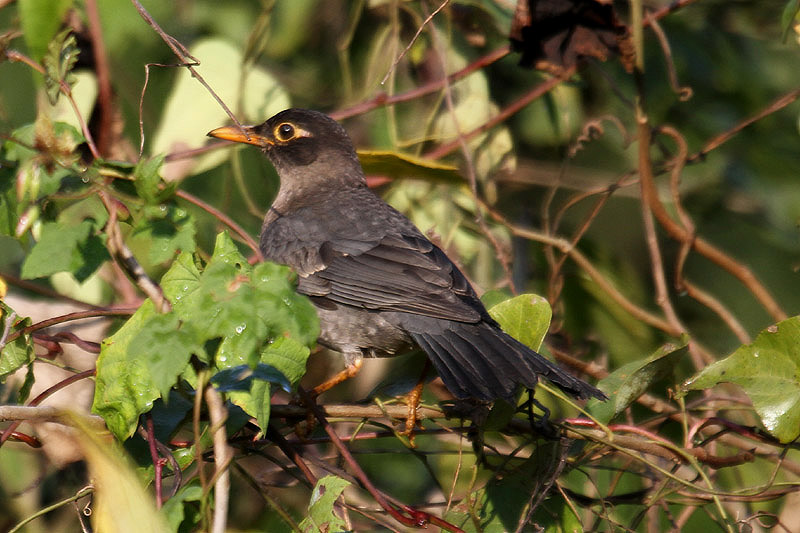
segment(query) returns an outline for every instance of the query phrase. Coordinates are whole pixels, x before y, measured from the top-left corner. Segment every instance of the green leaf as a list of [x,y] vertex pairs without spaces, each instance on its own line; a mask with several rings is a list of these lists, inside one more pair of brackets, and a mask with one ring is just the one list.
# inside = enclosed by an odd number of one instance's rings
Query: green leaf
[[490,315],[500,324],[504,331],[527,346],[535,350],[539,350],[549,327],[552,316],[551,308],[547,300],[540,296],[533,294],[522,294],[493,306],[489,311]]
[[795,316],[762,330],[753,343],[741,346],[729,356],[708,366],[684,384],[684,390],[702,390],[724,382],[733,383],[742,387],[748,396],[766,429],[783,443],[791,442],[800,436],[800,316]]
[[31,361],[27,366],[27,371],[24,380],[19,389],[17,396],[17,402],[19,405],[23,405],[27,402],[34,384],[35,380],[34,365]]
[[260,430],[256,438],[261,438],[264,434],[268,425],[271,411],[271,386],[269,381],[261,380],[252,380],[250,389],[246,391],[231,391],[228,395],[231,402],[239,407],[249,416],[255,418]]
[[334,505],[336,501],[350,482],[333,475],[328,475],[318,480],[310,499],[307,516],[300,524],[300,528],[306,533],[323,533],[345,531],[346,523],[334,513]]
[[275,341],[267,345],[261,356],[261,361],[266,364],[276,369],[289,380],[290,387],[296,386],[299,381],[306,373],[306,363],[310,353],[310,349],[292,337],[278,337]]
[[465,180],[457,167],[433,161],[394,151],[367,150],[358,150],[358,156],[364,170],[365,174],[383,176],[394,178],[415,178],[433,182],[463,184]]
[[223,392],[228,392],[231,402],[240,407],[245,413],[255,418],[261,430],[259,436],[265,432],[269,422],[270,412],[271,384],[277,384],[289,392],[292,386],[287,379],[280,371],[268,364],[260,363],[253,368],[243,365],[223,370],[214,375],[211,381]]
[[[200,502],[203,498],[203,491],[198,479],[192,479],[190,482],[180,488],[177,493],[166,501],[160,511],[170,527],[170,531],[177,531],[188,515],[192,525],[196,525],[199,521],[200,515],[196,509],[192,509],[190,513],[187,513],[187,502]],[[191,526],[188,530],[195,530]]]
[[[255,265],[252,275],[252,282],[258,302],[257,312],[268,325],[271,337],[276,339],[286,333],[292,338],[306,346],[313,347],[320,333],[318,316],[315,308],[308,298],[297,293],[294,284],[291,280],[293,276],[287,267],[273,263],[266,262]],[[278,369],[285,370],[282,366],[275,364]]]
[[[0,351],[0,383],[7,376],[33,361],[34,355],[33,341],[30,335],[21,335],[12,341],[5,344]],[[0,299],[0,332],[4,331],[7,326],[7,322],[14,311]],[[9,334],[19,331],[32,324],[30,318],[21,318],[17,315],[9,329]]]
[[41,60],[48,48],[49,43],[58,30],[62,23],[64,15],[72,4],[72,0],[18,0],[18,10],[21,21],[23,33],[29,52],[32,58],[37,61]]
[[626,409],[656,381],[670,375],[674,370],[679,362],[686,356],[689,337],[685,335],[675,343],[668,343],[662,346],[648,358],[631,362],[617,369],[599,383],[598,387],[608,395],[609,399],[605,401],[593,399],[587,403],[587,408],[591,414],[603,423],[607,423],[620,413]]
[[104,340],[101,345],[101,351],[96,364],[96,383],[92,411],[102,417],[113,434],[122,441],[130,437],[135,430],[139,416],[152,408],[154,402],[160,395],[159,388],[153,379],[151,370],[145,361],[131,356],[129,347],[139,335],[143,334],[143,328],[156,313],[152,303],[147,299],[131,318],[112,336]]
[[55,105],[59,96],[61,82],[70,85],[75,81],[71,71],[77,61],[80,52],[71,28],[67,28],[54,37],[48,45],[48,51],[43,60],[45,71],[44,81],[47,94],[51,105]]
[[162,180],[160,173],[165,158],[164,154],[160,154],[152,158],[141,160],[133,169],[134,185],[138,195],[149,204],[156,204],[161,202],[170,197],[177,186],[177,183],[167,183]]
[[128,359],[140,361],[145,365],[150,373],[151,380],[162,397],[166,397],[171,387],[175,384],[178,377],[184,370],[192,354],[203,354],[204,351],[197,332],[193,328],[191,324],[182,324],[176,314],[172,313],[153,315],[143,322],[140,333],[132,339],[128,347]]
[[143,216],[134,225],[129,244],[136,251],[146,252],[148,261],[152,265],[158,265],[174,258],[175,254],[178,250],[185,252],[193,252],[196,246],[195,237],[196,230],[194,219],[188,212],[172,203],[148,206],[143,211]]
[[236,245],[230,237],[227,232],[218,233],[215,243],[214,251],[208,265],[218,263],[222,263],[234,266],[238,269],[248,273],[251,271],[251,267]]
[[284,388],[287,392],[291,390],[305,373],[307,359],[310,354],[309,348],[291,337],[278,337],[275,341],[267,345],[261,354],[261,361],[256,367],[252,374],[252,384],[249,390],[230,393],[231,401],[240,407],[247,413],[255,418],[262,434],[266,431],[269,420],[270,412],[271,383],[277,384]]
[[87,219],[94,221],[96,228],[104,227],[109,217],[108,212],[97,195],[92,195],[70,205],[61,211],[58,217],[58,221],[68,225],[76,225]]
[[76,225],[68,225],[60,222],[43,224],[41,237],[24,261],[22,268],[22,277],[28,279],[42,277],[64,271],[72,273],[78,281],[83,282],[95,272],[103,262],[110,258],[104,243],[104,236],[95,235],[96,222],[89,220],[85,220]]
[[[193,354],[220,370],[212,379],[229,396],[230,400],[256,419],[263,430],[269,419],[271,382],[289,390],[305,372],[305,363],[319,330],[315,310],[306,297],[296,293],[287,268],[272,264],[262,264],[252,268],[225,232],[217,237],[214,251],[206,267],[200,270],[190,253],[182,253],[161,280],[161,287],[174,308],[170,314],[156,315],[150,311],[146,317],[138,316],[142,309],[112,338],[98,362],[98,389],[119,387],[103,398],[116,403],[107,408],[108,417],[116,417],[113,431],[118,437],[127,435],[139,414],[150,408],[152,400],[167,393],[180,375],[185,373],[189,359]],[[109,371],[119,375],[126,364],[141,382],[144,390],[124,384],[109,383],[106,379]]]
[[[179,311],[179,309],[184,308],[188,311],[195,305],[200,296],[197,292],[200,280],[200,271],[195,263],[191,253],[185,252],[179,255],[170,268],[164,275],[161,280],[161,286],[164,293],[167,298],[173,305],[174,310]],[[180,312],[181,316],[185,314]]]

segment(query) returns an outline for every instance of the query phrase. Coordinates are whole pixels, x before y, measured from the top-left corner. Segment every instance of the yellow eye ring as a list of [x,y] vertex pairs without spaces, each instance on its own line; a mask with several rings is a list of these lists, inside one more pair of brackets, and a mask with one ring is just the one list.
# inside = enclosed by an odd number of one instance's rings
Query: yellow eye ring
[[296,137],[296,129],[292,124],[288,123],[282,123],[275,128],[274,133],[275,137],[278,141],[285,142],[290,140]]

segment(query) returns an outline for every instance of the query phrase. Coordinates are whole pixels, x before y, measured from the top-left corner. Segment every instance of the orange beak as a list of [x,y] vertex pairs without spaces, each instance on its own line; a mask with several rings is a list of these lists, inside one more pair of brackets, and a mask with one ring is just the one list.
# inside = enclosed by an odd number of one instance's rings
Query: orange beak
[[208,136],[230,141],[250,144],[262,147],[273,144],[273,142],[267,138],[256,133],[254,126],[243,126],[240,128],[236,126],[224,126],[213,130],[207,133]]

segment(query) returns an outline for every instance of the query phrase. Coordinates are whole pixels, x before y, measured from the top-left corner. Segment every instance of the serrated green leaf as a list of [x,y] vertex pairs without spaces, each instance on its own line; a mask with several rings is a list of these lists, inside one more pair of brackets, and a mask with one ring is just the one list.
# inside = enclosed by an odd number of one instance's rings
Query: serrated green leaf
[[[12,341],[5,344],[0,351],[0,383],[7,376],[33,361],[34,355],[33,341],[30,335],[21,335]],[[0,299],[0,329],[5,329],[8,319],[14,311]],[[13,326],[9,328],[9,333],[13,333],[31,325],[30,319],[16,316]]]
[[307,533],[323,533],[345,531],[346,525],[343,519],[334,514],[334,504],[342,493],[351,483],[337,476],[327,475],[317,481],[310,499],[307,516],[300,524],[300,528]]
[[741,346],[729,356],[708,366],[684,384],[684,390],[702,390],[724,382],[733,383],[740,386],[748,396],[766,429],[782,442],[787,443],[797,439],[800,434],[800,316],[795,316],[762,330],[753,343]]
[[182,307],[191,308],[200,295],[196,293],[200,282],[200,271],[195,263],[191,253],[185,252],[179,255],[170,268],[164,275],[161,280],[161,286],[167,299],[172,303],[176,311]]
[[141,361],[147,368],[150,373],[151,381],[162,397],[166,397],[171,387],[175,384],[178,377],[184,370],[192,354],[203,354],[203,347],[200,340],[200,335],[196,332],[191,324],[181,324],[177,314],[171,313],[153,315],[143,321],[140,332],[130,342],[127,355],[129,360]]
[[96,364],[96,383],[92,411],[102,417],[111,431],[120,441],[124,441],[132,435],[136,428],[139,416],[152,408],[154,402],[160,395],[158,386],[154,383],[151,371],[143,360],[131,358],[128,347],[143,331],[143,327],[156,313],[152,303],[147,299],[131,318],[113,335],[102,342],[101,351]]
[[609,399],[605,401],[591,399],[587,404],[587,408],[591,414],[603,423],[607,423],[620,413],[626,409],[656,381],[671,374],[680,360],[686,356],[689,337],[685,334],[678,342],[664,344],[650,356],[645,359],[631,362],[619,368],[598,383],[598,387],[608,395]]
[[154,157],[141,160],[133,169],[134,185],[139,196],[149,204],[156,204],[162,202],[174,192],[176,185],[163,182],[160,174],[160,170],[164,162],[165,154],[160,154]]
[[56,35],[48,45],[48,51],[42,60],[45,68],[44,84],[51,105],[56,105],[60,92],[60,86],[62,82],[69,86],[74,82],[74,78],[71,74],[72,69],[77,61],[80,52],[71,28],[67,28]]
[[269,365],[277,370],[289,380],[290,387],[294,387],[306,373],[306,363],[310,353],[309,348],[292,337],[279,337],[271,343],[267,345],[261,355],[261,359],[262,363]]
[[[320,330],[314,308],[305,297],[296,293],[287,268],[267,263],[251,267],[227,234],[222,232],[217,238],[215,248],[207,265],[201,270],[189,253],[182,253],[162,278],[161,285],[167,298],[173,303],[173,314],[150,317],[136,327],[142,331],[128,350],[132,359],[142,363],[155,374],[145,380],[163,396],[179,375],[183,375],[189,356],[194,353],[220,370],[211,380],[228,394],[230,400],[256,419],[263,430],[267,426],[270,406],[270,384],[274,383],[288,389],[304,374],[306,360]],[[215,350],[213,354],[204,353],[210,346]],[[166,359],[163,354],[173,354]]]
[[305,373],[306,361],[310,353],[309,348],[290,337],[279,337],[262,351],[260,363],[256,367],[252,374],[252,384],[249,390],[230,393],[231,401],[240,407],[247,413],[255,418],[262,434],[266,431],[270,413],[271,384],[278,384],[288,392],[294,386]]
[[176,251],[193,252],[196,246],[195,237],[196,229],[193,217],[185,210],[173,204],[169,203],[155,206],[148,206],[142,211],[143,216],[136,222],[130,237],[130,245],[132,249],[143,252],[146,250],[147,258],[151,265],[158,265],[174,258]]
[[296,292],[294,283],[289,279],[292,275],[287,267],[268,262],[259,264],[254,267],[252,276],[254,288],[258,302],[257,311],[267,324],[270,329],[270,336],[276,339],[288,332],[289,336],[304,345],[309,347],[314,346],[319,335],[319,321],[316,310],[308,298]]
[[504,331],[527,346],[535,350],[539,350],[550,325],[552,310],[547,300],[540,296],[533,294],[522,294],[493,306],[489,311],[490,315],[499,323]]
[[69,225],[76,225],[85,220],[92,220],[97,228],[104,227],[109,217],[108,212],[100,199],[98,195],[92,195],[70,205],[61,211],[58,217],[59,222]]
[[105,235],[95,235],[96,222],[89,220],[85,220],[76,225],[68,225],[60,222],[43,224],[41,237],[24,261],[22,268],[22,277],[28,279],[46,276],[59,272],[71,272],[79,282],[83,282],[95,272],[103,262],[110,258],[104,243]]
[[214,251],[208,265],[213,265],[216,263],[222,263],[234,266],[245,273],[251,272],[251,267],[227,232],[222,232],[216,236]]

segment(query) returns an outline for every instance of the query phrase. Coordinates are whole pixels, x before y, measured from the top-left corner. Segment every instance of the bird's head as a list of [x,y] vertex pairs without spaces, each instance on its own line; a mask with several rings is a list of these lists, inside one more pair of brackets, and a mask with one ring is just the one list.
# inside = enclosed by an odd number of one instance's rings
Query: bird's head
[[226,126],[212,130],[208,135],[216,138],[260,146],[278,172],[282,182],[287,180],[307,182],[320,180],[328,183],[341,181],[360,185],[364,180],[363,173],[351,141],[343,127],[330,117],[320,112],[304,109],[293,108],[280,112],[259,125],[253,126]]

